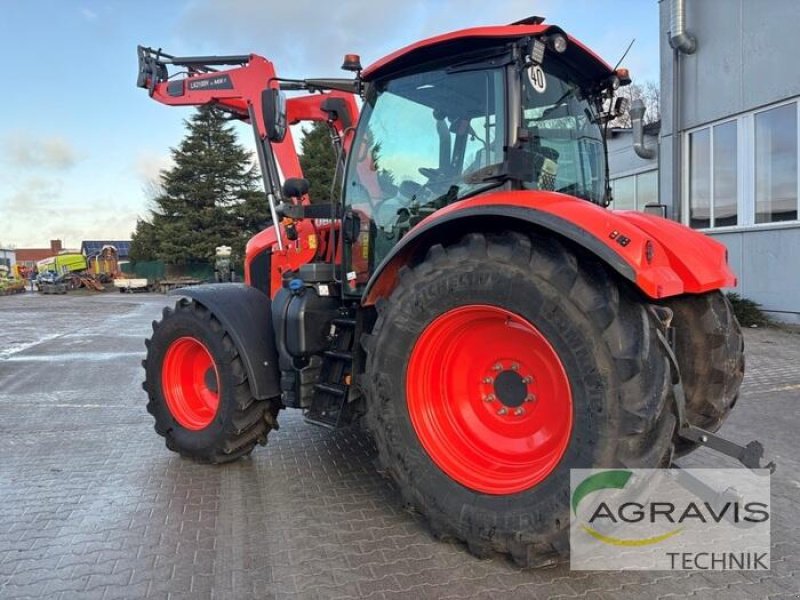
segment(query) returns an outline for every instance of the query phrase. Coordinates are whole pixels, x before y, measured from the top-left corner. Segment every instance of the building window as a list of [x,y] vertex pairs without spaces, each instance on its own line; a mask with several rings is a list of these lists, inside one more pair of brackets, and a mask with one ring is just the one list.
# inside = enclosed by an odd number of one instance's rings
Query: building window
[[689,137],[688,178],[689,225],[694,228],[704,228],[736,225],[738,220],[738,156],[737,142],[738,130],[737,122],[733,120],[717,125],[703,128],[690,133]]
[[706,128],[689,134],[689,205],[690,209],[689,216],[690,226],[694,228],[705,228],[711,226],[711,209],[710,205],[711,185],[710,150],[710,129]]
[[618,178],[611,180],[613,202],[611,207],[616,210],[642,210],[648,204],[658,204],[658,170],[652,170],[642,173]]
[[717,227],[738,225],[738,140],[738,129],[736,121],[730,121],[713,127],[713,225]]
[[795,99],[778,105],[756,110],[689,131],[685,136],[684,186],[683,190],[685,222],[692,227],[702,229],[741,226],[767,225],[773,223],[796,222],[800,216],[800,129],[800,103]]
[[797,220],[797,187],[798,183],[797,162],[797,110],[795,104],[789,104],[755,114],[755,203],[756,207],[755,223],[763,223]]

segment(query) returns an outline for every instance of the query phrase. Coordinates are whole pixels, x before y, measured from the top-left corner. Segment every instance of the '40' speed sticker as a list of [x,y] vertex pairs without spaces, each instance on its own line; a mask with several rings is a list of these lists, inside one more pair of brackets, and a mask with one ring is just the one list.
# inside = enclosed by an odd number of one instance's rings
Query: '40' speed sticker
[[546,89],[546,79],[544,71],[540,65],[532,65],[528,71],[528,76],[532,86],[537,93],[544,93]]

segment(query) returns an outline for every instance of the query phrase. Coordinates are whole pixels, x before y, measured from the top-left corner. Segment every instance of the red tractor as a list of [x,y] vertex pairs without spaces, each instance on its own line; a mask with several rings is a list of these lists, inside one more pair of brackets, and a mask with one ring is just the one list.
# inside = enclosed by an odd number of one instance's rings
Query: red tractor
[[[474,554],[507,553],[523,565],[541,564],[567,547],[570,468],[669,466],[674,457],[704,444],[758,467],[763,450],[757,441],[743,447],[714,435],[737,400],[744,367],[742,333],[721,288],[736,285],[722,245],[673,221],[637,212],[611,211],[604,127],[624,108],[614,91],[630,80],[561,29],[534,17],[509,25],[474,28],[437,36],[401,49],[362,70],[357,55],[347,55],[344,66],[353,79],[281,80],[269,62],[257,56],[178,58],[140,47],[139,85],[168,105],[212,104],[253,125],[273,224],[248,242],[245,284],[207,285],[179,291],[183,297],[155,324],[145,363],[148,407],[168,448],[201,462],[224,463],[248,454],[266,439],[284,408],[300,408],[309,422],[337,428],[362,421],[374,437],[382,463],[409,504],[426,516],[434,532],[463,540]],[[309,199],[287,124],[307,119],[327,121],[341,156],[339,200]],[[184,78],[170,78],[169,64],[188,69]],[[310,92],[286,100],[283,90]],[[357,125],[355,95],[364,99]]]

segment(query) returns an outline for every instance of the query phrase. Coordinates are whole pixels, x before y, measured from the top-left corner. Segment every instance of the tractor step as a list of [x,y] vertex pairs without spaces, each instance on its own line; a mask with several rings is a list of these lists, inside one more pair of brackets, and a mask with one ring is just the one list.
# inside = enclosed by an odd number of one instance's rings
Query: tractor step
[[356,320],[348,318],[336,318],[331,321],[334,326],[340,327],[355,328],[356,324]]
[[349,385],[352,375],[354,357],[352,351],[356,337],[356,320],[349,315],[342,313],[331,321],[332,327],[330,344],[327,350],[322,352],[322,363],[318,380],[314,387],[311,405],[305,413],[305,418],[309,423],[334,428],[341,426],[349,422],[348,409]]
[[315,390],[326,393],[339,398],[344,397],[347,393],[347,386],[339,384],[323,383],[317,383],[314,387]]
[[336,350],[325,350],[323,356],[338,360],[347,361],[349,362],[352,361],[352,353],[346,351]]
[[338,413],[334,415],[325,412],[319,413],[309,410],[304,413],[304,420],[306,423],[322,427],[328,429],[337,429],[339,425]]

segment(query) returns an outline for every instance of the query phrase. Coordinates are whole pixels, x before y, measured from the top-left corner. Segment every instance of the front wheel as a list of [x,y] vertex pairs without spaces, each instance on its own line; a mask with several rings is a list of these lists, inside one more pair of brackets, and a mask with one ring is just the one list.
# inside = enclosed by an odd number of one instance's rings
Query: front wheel
[[206,308],[195,301],[178,300],[174,310],[165,307],[162,321],[153,323],[153,337],[146,341],[148,351],[144,365],[146,377],[143,387],[148,395],[147,411],[154,416],[156,433],[164,437],[167,448],[200,462],[213,463],[229,462],[250,453],[256,445],[265,443],[269,430],[277,427],[276,417],[278,410],[271,400],[257,400],[253,397],[245,370],[235,345],[217,318]]
[[615,283],[601,264],[568,249],[552,238],[509,233],[488,235],[472,234],[450,247],[433,246],[422,264],[400,271],[400,283],[381,307],[372,335],[367,341],[368,419],[384,468],[395,479],[406,501],[426,516],[434,532],[463,540],[474,554],[507,553],[524,566],[545,564],[567,549],[570,468],[663,466],[670,461],[675,420],[669,401],[671,390],[669,364],[655,332],[656,325],[642,301]]

